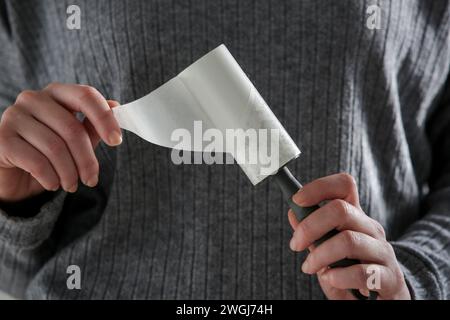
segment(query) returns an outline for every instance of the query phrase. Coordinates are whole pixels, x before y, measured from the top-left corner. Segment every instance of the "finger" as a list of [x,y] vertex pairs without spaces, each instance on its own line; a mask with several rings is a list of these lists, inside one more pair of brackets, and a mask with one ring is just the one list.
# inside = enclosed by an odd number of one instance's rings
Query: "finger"
[[343,289],[339,289],[332,286],[327,279],[323,279],[323,274],[325,274],[328,269],[329,268],[323,268],[325,269],[321,270],[317,273],[317,277],[320,285],[324,293],[328,299],[333,300],[356,300],[356,298],[349,290]]
[[359,291],[363,296],[368,297],[369,297],[370,293],[370,291],[366,289],[359,289]]
[[[101,139],[91,122],[90,123],[89,119],[85,118],[83,121],[83,124],[90,138],[93,147],[95,150],[95,148]],[[115,107],[120,105],[118,101],[112,100],[107,100],[108,105],[111,109]]]
[[338,199],[330,202],[315,211],[300,222],[296,227],[293,237],[291,249],[295,251],[300,251],[304,250],[331,230],[336,229],[339,231],[346,230],[350,230],[364,233],[380,240],[385,240],[385,235],[383,227],[376,221],[367,216],[362,210],[354,206],[343,200]]
[[[98,178],[99,165],[97,160],[88,134],[82,123],[71,113],[48,96],[44,94],[35,93],[27,100],[21,99],[14,108],[23,109],[44,125],[49,128],[62,138],[68,148],[75,163],[78,175],[84,184],[92,187],[97,184]],[[24,124],[20,124],[21,128],[28,130]]]
[[[11,124],[19,136],[43,154],[49,160],[59,177],[60,183],[64,190],[71,192],[75,192],[78,185],[78,173],[73,159],[64,141],[50,129],[27,114],[23,113],[20,117],[20,121]],[[22,113],[19,108],[15,113]]]
[[375,263],[384,265],[392,259],[393,249],[387,242],[377,240],[365,234],[347,230],[340,233],[319,245],[314,251],[309,254],[302,266],[302,270],[306,273],[313,274],[319,270],[345,258],[355,259],[365,261],[369,261]]
[[2,138],[0,142],[0,148],[1,162],[6,165],[19,168],[31,174],[41,185],[44,189],[51,191],[56,191],[59,187],[59,178],[51,164],[45,156],[28,143],[18,136],[11,136],[6,139]]
[[295,231],[299,223],[298,219],[296,218],[295,214],[292,209],[289,209],[288,214],[288,220],[293,230]]
[[70,84],[52,83],[44,89],[58,102],[73,112],[81,112],[87,117],[94,127],[96,131],[103,141],[111,146],[115,146],[121,143],[122,139],[120,128],[105,98],[93,87],[82,85]]
[[322,274],[321,278],[324,282],[337,289],[359,289],[366,295],[369,290],[378,292],[382,295],[385,295],[393,291],[397,282],[394,273],[388,268],[382,265],[370,264],[358,264],[344,268],[335,268],[329,269]]
[[339,173],[314,180],[301,188],[293,197],[293,201],[299,205],[305,207],[316,205],[325,200],[337,199],[341,199],[346,201],[359,208],[360,207],[357,187],[354,178],[350,175],[346,173]]

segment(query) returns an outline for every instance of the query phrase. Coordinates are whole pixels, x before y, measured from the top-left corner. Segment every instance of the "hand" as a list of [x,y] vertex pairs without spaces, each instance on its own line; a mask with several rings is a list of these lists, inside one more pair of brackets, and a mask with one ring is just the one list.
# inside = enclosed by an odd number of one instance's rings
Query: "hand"
[[[76,192],[79,178],[86,186],[94,187],[98,181],[99,165],[93,150],[101,139],[112,147],[121,143],[121,132],[118,124],[110,108],[119,104],[114,101],[107,101],[95,88],[83,85],[53,83],[40,91],[24,91],[19,94],[15,103],[4,111],[0,124],[0,201],[18,201],[47,190],[55,191],[61,187],[68,192]],[[75,116],[76,112],[82,112],[86,117],[82,123]]]
[[[411,299],[404,277],[392,247],[386,239],[383,227],[376,221],[365,214],[361,209],[356,185],[353,177],[347,174],[337,174],[318,179],[306,185],[293,196],[293,201],[300,206],[305,207],[316,205],[323,201],[329,201],[300,222],[296,218],[291,209],[288,214],[289,221],[294,231],[290,244],[291,250],[300,251],[310,248],[310,252],[302,266],[302,271],[308,274],[317,274],[322,290],[329,299],[355,299],[347,289],[359,289],[361,293],[367,296],[369,289],[378,292],[380,299]],[[345,258],[356,259],[362,263],[344,268],[328,268],[329,265]],[[333,229],[339,230],[338,234],[322,243],[318,247],[314,247],[314,242]],[[367,280],[379,279],[379,283]]]

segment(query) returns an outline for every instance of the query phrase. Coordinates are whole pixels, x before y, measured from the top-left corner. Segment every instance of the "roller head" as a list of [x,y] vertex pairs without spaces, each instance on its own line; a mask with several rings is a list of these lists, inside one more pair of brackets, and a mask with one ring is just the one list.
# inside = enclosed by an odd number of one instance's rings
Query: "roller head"
[[[181,80],[188,85],[191,93],[196,98],[212,128],[216,128],[222,131],[226,138],[226,152],[230,152],[254,186],[276,172],[287,163],[299,156],[300,151],[294,142],[239,65],[225,46],[221,45],[198,60],[178,75]],[[226,130],[234,132],[234,147],[231,142]]]

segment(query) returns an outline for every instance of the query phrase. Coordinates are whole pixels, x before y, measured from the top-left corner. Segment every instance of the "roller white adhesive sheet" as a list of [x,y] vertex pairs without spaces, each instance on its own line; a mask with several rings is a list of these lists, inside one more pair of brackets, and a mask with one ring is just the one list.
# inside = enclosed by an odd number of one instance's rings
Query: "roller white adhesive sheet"
[[[150,142],[165,147],[200,152],[205,151],[205,143],[180,144],[178,140],[174,139],[173,133],[182,128],[195,135],[195,123],[201,121],[202,130],[214,129],[226,136],[227,130],[248,129],[256,130],[265,129],[269,131],[273,129],[278,130],[279,150],[270,150],[277,158],[277,166],[268,172],[261,172],[262,162],[248,163],[242,161],[237,161],[249,178],[254,185],[260,182],[269,174],[273,174],[282,166],[299,155],[300,151],[234,58],[224,44],[216,48],[192,64],[176,76],[147,95],[135,101],[117,107],[113,109],[116,118],[122,128],[130,131]],[[215,152],[229,152],[237,160],[240,155],[228,149],[226,142],[222,146],[216,146]],[[256,153],[261,146],[246,143],[244,147],[247,153]]]

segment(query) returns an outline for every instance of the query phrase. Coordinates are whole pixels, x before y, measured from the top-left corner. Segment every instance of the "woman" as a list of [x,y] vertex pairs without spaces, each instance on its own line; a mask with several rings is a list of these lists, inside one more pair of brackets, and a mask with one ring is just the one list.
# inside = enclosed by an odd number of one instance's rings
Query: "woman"
[[[450,297],[449,231],[450,219],[449,180],[449,67],[450,7],[446,1],[381,1],[375,11],[372,2],[338,1],[77,1],[80,28],[68,28],[67,19],[75,19],[66,2],[48,1],[1,1],[0,99],[3,113],[0,129],[0,287],[15,296],[38,299],[164,299],[169,298],[224,299],[263,298],[274,299],[353,299],[348,288],[377,291],[380,299],[446,299]],[[303,181],[312,181],[293,197],[301,207],[329,201],[300,223],[289,213],[276,187],[266,182],[253,189],[236,165],[176,165],[170,162],[170,151],[150,144],[128,132],[121,132],[110,108],[146,95],[221,42],[227,45],[303,152],[292,169]],[[363,262],[348,268],[330,269],[326,267],[347,256]],[[310,246],[314,241],[335,227],[340,233],[316,248]],[[378,285],[368,288],[369,270],[376,270]],[[78,271],[79,281],[72,282],[73,270]],[[367,19],[379,20],[373,29]],[[86,117],[80,122],[76,116],[79,111]]]

